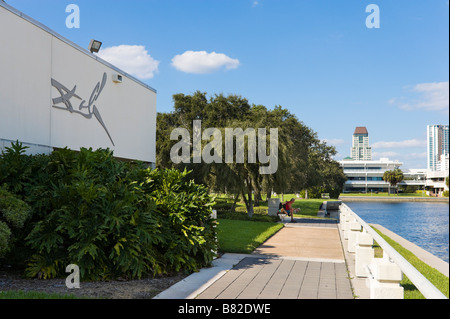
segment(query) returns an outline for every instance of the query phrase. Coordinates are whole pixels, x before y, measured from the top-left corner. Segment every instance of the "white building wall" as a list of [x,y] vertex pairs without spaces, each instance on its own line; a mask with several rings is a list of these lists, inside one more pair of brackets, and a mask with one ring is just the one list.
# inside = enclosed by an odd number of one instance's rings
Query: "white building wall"
[[[144,84],[39,24],[28,17],[22,18],[19,12],[2,3],[0,7],[0,139],[0,147],[6,146],[11,141],[18,140],[27,144],[35,145],[34,150],[45,151],[45,146],[57,147],[77,150],[81,147],[108,148],[114,150],[114,155],[118,157],[155,163],[156,156],[156,92]],[[71,113],[63,102],[55,104],[53,99],[60,98],[61,94],[52,84],[52,78],[77,95],[65,100],[70,103],[75,112]],[[120,74],[124,77],[122,83],[113,83],[113,74]],[[94,104],[106,128],[106,131],[93,111]],[[90,111],[86,108],[81,111],[87,118],[78,113],[80,105],[86,106],[90,105]],[[99,93],[104,74],[106,74],[106,81],[103,89]],[[90,100],[98,94],[98,98],[91,104]],[[63,91],[64,96],[69,92]]]
[[384,172],[402,167],[403,163],[396,161],[392,161],[386,158],[383,158],[377,161],[347,160],[339,161],[340,164],[344,172],[348,179],[344,184],[344,192],[352,192],[356,191],[363,192],[371,192],[372,190],[381,191],[395,190],[388,183],[382,180]]

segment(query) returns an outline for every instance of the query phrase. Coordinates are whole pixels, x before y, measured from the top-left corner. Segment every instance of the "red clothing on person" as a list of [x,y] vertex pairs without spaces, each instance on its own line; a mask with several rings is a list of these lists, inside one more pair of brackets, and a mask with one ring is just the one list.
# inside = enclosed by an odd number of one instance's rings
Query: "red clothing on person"
[[292,205],[293,201],[289,201],[287,202],[286,202],[285,206],[286,208],[285,209],[290,211],[292,209]]

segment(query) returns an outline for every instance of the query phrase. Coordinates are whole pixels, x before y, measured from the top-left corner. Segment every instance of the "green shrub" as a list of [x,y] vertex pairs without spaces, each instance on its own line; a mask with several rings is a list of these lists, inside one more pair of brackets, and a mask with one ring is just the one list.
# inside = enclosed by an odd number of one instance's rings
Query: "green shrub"
[[443,197],[449,197],[449,191],[448,190],[446,191],[443,192]]
[[7,224],[1,221],[0,222],[0,257],[4,256],[10,249],[10,241],[11,231]]
[[[98,280],[118,277],[139,278],[145,275],[167,274],[174,271],[195,271],[211,262],[217,249],[215,222],[210,218],[213,202],[206,189],[189,180],[188,173],[174,170],[151,170],[138,163],[126,163],[114,159],[111,151],[86,149],[75,152],[65,149],[58,150],[49,155],[24,156],[18,145],[0,156],[0,165],[3,169],[0,181],[10,183],[32,208],[33,218],[26,226],[27,231],[22,236],[26,246],[19,249],[27,261],[27,275],[31,277],[50,278],[64,275],[66,265],[77,264],[80,268],[80,274],[83,279]],[[5,168],[14,166],[9,162],[13,158],[28,162],[28,174],[5,172]]]
[[[254,213],[256,215],[267,215],[268,213],[268,208],[266,207],[253,207]],[[247,215],[247,211],[246,207],[242,207],[236,207],[235,211],[238,212],[242,213],[246,213]]]
[[151,197],[157,202],[157,209],[160,214],[160,222],[165,239],[162,244],[164,257],[175,271],[182,269],[193,271],[198,270],[200,266],[211,263],[217,250],[216,229],[216,221],[211,219],[213,201],[209,195],[206,187],[199,185],[188,179],[188,173],[171,169],[169,170],[155,170],[151,172],[152,183],[148,184]]
[[[341,189],[328,187],[327,188],[321,187],[312,187],[308,189],[308,199],[320,199],[322,198],[322,194],[325,193],[329,194],[330,198],[333,199],[338,199],[341,193]],[[305,190],[300,191],[300,195],[302,198],[306,198],[306,194]]]
[[230,211],[233,205],[233,203],[227,202],[218,202],[214,205],[214,209],[218,211]]
[[4,152],[2,151],[0,163],[0,179],[1,183],[0,185],[7,184],[10,190],[15,194],[22,194],[30,176],[32,175],[32,169],[30,164],[31,156],[25,155],[25,152],[28,147],[24,147],[21,143],[17,142],[11,144],[11,147],[6,147]]
[[236,207],[235,213],[231,213],[228,211],[222,212],[218,210],[218,218],[222,219],[237,220],[243,220],[259,222],[278,222],[280,217],[276,216],[269,216],[268,213],[267,207],[254,207],[254,213],[252,217],[249,217],[246,207]]
[[5,184],[4,186],[0,186],[0,257],[4,257],[7,252],[11,250],[14,243],[17,239],[12,236],[11,229],[22,229],[26,221],[31,215],[31,208],[26,203],[15,196],[8,191]]

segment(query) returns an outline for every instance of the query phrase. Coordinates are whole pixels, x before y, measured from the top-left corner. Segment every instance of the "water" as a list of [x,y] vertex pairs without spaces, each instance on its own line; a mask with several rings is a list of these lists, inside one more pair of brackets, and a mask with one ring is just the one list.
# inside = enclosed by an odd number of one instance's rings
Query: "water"
[[449,263],[449,203],[413,202],[351,202],[346,204],[367,223],[373,223],[381,225],[443,260]]

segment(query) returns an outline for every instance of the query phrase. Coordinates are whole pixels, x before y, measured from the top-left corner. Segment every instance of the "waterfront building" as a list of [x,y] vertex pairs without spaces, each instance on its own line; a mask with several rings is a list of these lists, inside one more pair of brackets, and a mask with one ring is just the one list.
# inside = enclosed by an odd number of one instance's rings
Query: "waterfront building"
[[444,191],[448,191],[449,189],[446,184],[445,180],[449,175],[449,170],[445,171],[432,171],[428,170],[427,173],[426,186],[427,190],[427,194],[431,195],[432,196],[442,196]]
[[369,145],[369,139],[366,127],[357,127],[353,135],[352,143],[351,156],[339,162],[347,178],[343,190],[344,193],[366,193],[389,192],[393,193],[397,191],[397,187],[406,187],[410,186],[418,190],[426,190],[428,195],[435,196],[442,196],[444,191],[449,191],[444,181],[449,174],[448,125],[431,125],[427,127],[428,131],[428,169],[411,169],[403,171],[404,178],[396,187],[392,187],[386,182],[382,178],[385,172],[400,168],[403,163],[385,158],[378,160],[372,160],[371,149]]
[[445,183],[445,178],[449,176],[448,163],[448,155],[447,158],[447,170],[433,171],[425,169],[410,169],[403,172],[404,176],[404,180],[397,185],[405,187],[409,186],[413,186],[417,188],[417,190],[425,190],[428,195],[433,196],[442,196],[444,191],[448,191],[449,189]]
[[353,160],[348,158],[339,162],[344,172],[348,179],[345,183],[343,191],[345,193],[369,193],[386,192],[390,191],[392,194],[397,188],[391,187],[388,182],[383,181],[383,175],[386,171],[398,169],[404,164],[402,162],[389,160],[388,158],[382,158],[379,160],[372,160],[368,161],[362,160]]
[[369,137],[368,132],[366,127],[356,127],[352,140],[351,157],[353,160],[357,160],[368,161],[372,160],[372,155],[371,148],[369,145]]
[[138,160],[154,167],[156,160],[156,90],[132,76],[103,60],[92,51],[79,46],[47,27],[0,0],[0,62],[1,66],[0,89],[0,152],[17,140],[29,147],[28,154],[49,153],[56,148],[68,148],[74,150],[82,148],[110,148],[116,157],[128,160]]
[[427,125],[427,168],[426,187],[429,194],[433,196],[442,196],[443,192],[449,190],[445,182],[446,177],[449,176],[449,125]]
[[[445,157],[447,156],[448,161],[449,147],[449,125],[427,125],[427,169],[431,171],[440,171],[445,170]],[[447,168],[448,170],[448,163]]]

